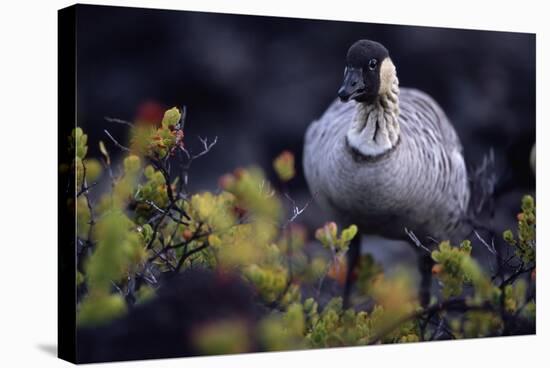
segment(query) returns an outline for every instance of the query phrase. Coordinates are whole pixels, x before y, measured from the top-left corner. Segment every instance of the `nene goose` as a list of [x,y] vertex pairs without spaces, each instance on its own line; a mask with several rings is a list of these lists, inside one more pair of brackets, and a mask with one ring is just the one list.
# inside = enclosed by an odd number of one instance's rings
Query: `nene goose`
[[[319,205],[329,211],[333,217],[344,223],[355,223],[363,234],[377,234],[387,238],[408,240],[407,232],[412,231],[423,244],[430,238],[441,240],[462,236],[470,194],[468,179],[460,141],[453,127],[440,107],[430,96],[418,90],[399,87],[396,69],[386,48],[378,42],[361,39],[352,45],[347,53],[343,84],[338,92],[338,97],[319,120],[313,122],[308,129],[305,137],[303,166],[307,182]],[[428,304],[431,284],[431,261],[429,252],[418,250],[421,276],[420,299],[423,305]],[[360,251],[360,236],[356,236],[348,254],[348,275],[344,292],[344,301],[347,306],[351,285],[350,275],[357,262]]]

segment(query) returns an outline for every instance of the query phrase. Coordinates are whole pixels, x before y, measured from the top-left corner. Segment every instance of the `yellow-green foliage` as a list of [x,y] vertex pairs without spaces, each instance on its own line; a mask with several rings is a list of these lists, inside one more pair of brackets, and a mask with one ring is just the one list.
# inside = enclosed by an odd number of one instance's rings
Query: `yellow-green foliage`
[[293,262],[293,276],[297,278],[300,276],[306,278],[308,274],[307,260],[302,250],[304,240],[303,235],[300,229],[296,227],[290,227],[287,231],[282,233],[280,239],[276,242],[266,245],[256,245],[255,248],[260,250],[259,254],[254,263],[247,266],[243,269],[244,275],[258,290],[263,299],[268,302],[274,302],[278,299],[281,305],[288,305],[293,302],[300,300],[300,288],[296,285],[290,285],[290,274],[286,257],[290,254],[290,261]]
[[261,267],[255,264],[253,264],[245,268],[244,273],[245,277],[257,287],[265,301],[271,302],[275,301],[283,291],[287,284],[288,280],[288,272],[283,266]]
[[350,243],[356,235],[358,230],[356,225],[352,225],[342,231],[340,235],[338,235],[338,225],[334,222],[329,222],[321,228],[316,231],[315,235],[316,239],[320,241],[323,246],[327,248],[336,252],[340,252],[345,253],[348,249]]
[[[405,278],[399,276],[389,280],[381,281],[376,285],[375,300],[377,304],[371,312],[348,309],[344,311],[341,298],[332,298],[320,313],[318,303],[312,298],[306,299],[302,304],[298,302],[290,303],[282,317],[272,315],[265,320],[260,329],[262,340],[268,349],[275,350],[309,347],[313,348],[363,345],[370,343],[372,339],[387,328],[398,319],[415,310],[417,305]],[[418,341],[418,322],[412,319],[389,331],[383,338],[383,342],[403,342]],[[294,341],[289,346],[288,341]]]
[[517,215],[518,224],[516,237],[511,230],[506,230],[503,234],[504,240],[511,246],[515,248],[516,255],[525,263],[530,263],[535,261],[535,256],[536,212],[535,203],[533,197],[525,195],[522,200],[521,212]]
[[504,304],[505,308],[508,313],[513,313],[517,312],[518,308],[525,305],[526,299],[527,284],[525,280],[521,279],[514,284],[510,284],[505,286],[504,291]]
[[274,160],[273,165],[276,172],[280,180],[284,182],[291,180],[295,175],[295,162],[294,155],[288,151],[284,151]]
[[520,313],[521,317],[532,322],[535,320],[536,314],[536,304],[534,300],[532,300],[528,302],[522,307],[521,308]]
[[143,237],[137,232],[135,224],[120,210],[112,210],[101,217],[98,221],[94,230],[96,243],[96,247],[86,265],[86,275],[90,289],[97,289],[107,291],[111,286],[111,282],[116,282],[127,276],[133,270],[143,261],[146,256],[144,246]]
[[440,279],[443,285],[443,296],[446,298],[461,295],[465,284],[473,284],[479,292],[486,296],[490,288],[490,283],[475,260],[471,256],[471,245],[469,241],[465,241],[458,247],[452,247],[448,241],[440,242],[439,249],[432,252],[432,257],[436,264],[433,269],[433,273]]
[[76,187],[79,191],[82,187],[85,177],[88,182],[88,184],[98,179],[101,174],[102,170],[101,164],[95,159],[86,158],[88,150],[88,136],[83,133],[82,129],[77,127],[78,128],[73,129],[71,136],[69,138],[69,150],[74,153],[73,164],[73,168],[75,171],[76,183]]
[[[352,240],[359,235],[355,224],[339,231],[337,223],[329,222],[311,234],[285,211],[285,203],[266,179],[262,170],[255,167],[241,168],[220,178],[220,191],[189,193],[180,185],[180,176],[168,171],[165,158],[176,153],[189,158],[183,151],[180,111],[175,108],[167,110],[160,126],[137,124],[132,128],[130,150],[124,158],[121,172],[112,179],[111,190],[92,203],[85,190],[76,200],[77,232],[80,244],[88,246],[77,274],[77,283],[84,292],[78,303],[78,324],[97,325],[122,315],[128,310],[124,296],[132,292],[137,304],[155,298],[155,284],[143,284],[133,291],[130,280],[153,269],[157,272],[180,272],[188,268],[200,266],[223,272],[236,272],[257,291],[258,302],[268,307],[270,312],[254,327],[239,319],[217,319],[192,331],[196,348],[207,354],[247,352],[253,345],[251,330],[264,350],[277,350],[341,346],[393,342],[416,342],[434,336],[434,328],[426,332],[425,313],[445,319],[455,337],[487,336],[503,332],[503,313],[534,321],[536,306],[533,299],[527,297],[530,284],[523,279],[493,282],[471,256],[472,245],[466,240],[456,247],[444,241],[431,253],[434,261],[433,273],[440,283],[442,299],[436,295],[428,308],[435,308],[455,298],[463,300],[462,309],[449,316],[445,309],[423,310],[417,300],[417,292],[409,274],[402,272],[388,278],[371,255],[362,255],[355,273],[361,301],[370,307],[365,310],[343,309],[341,298],[333,298],[324,305],[317,296],[304,300],[304,285],[321,289],[324,281],[342,283],[347,273],[346,254]],[[526,196],[523,200],[516,233],[505,231],[504,238],[514,249],[524,268],[528,264],[535,268],[535,207],[533,197]],[[71,148],[75,151],[74,162],[78,194],[83,184],[99,178],[102,170],[98,160],[87,158],[87,135],[78,127],[69,138]],[[296,175],[294,155],[284,151],[272,163],[280,181],[286,182]],[[104,164],[110,169],[111,159],[104,143],[99,143]],[[307,251],[309,247],[318,247],[317,251]]]
[[498,334],[502,328],[502,321],[499,316],[494,313],[483,311],[470,311],[466,313],[463,331],[463,337],[469,338],[482,337]]
[[302,335],[296,335],[292,334],[293,328],[286,325],[283,317],[277,314],[273,314],[261,320],[258,327],[258,332],[259,340],[263,347],[265,349],[269,351],[276,351],[297,349],[301,349],[305,347],[305,341]]
[[269,219],[272,221],[280,221],[282,213],[282,209],[280,201],[274,194],[262,171],[258,168],[244,169],[241,168],[236,170],[233,174],[227,174],[222,177],[221,182],[223,189],[235,195],[237,205],[259,219]]
[[180,111],[175,107],[165,112],[160,128],[145,124],[139,124],[132,130],[131,145],[132,151],[141,155],[157,158],[164,158],[169,154],[176,144],[177,140],[177,136],[175,128],[179,121],[181,116]]
[[[305,345],[312,348],[349,346],[367,344],[399,317],[391,310],[386,310],[382,305],[376,305],[371,312],[349,309],[343,310],[341,298],[334,298],[324,307],[321,313],[318,312],[318,304],[311,298],[305,301],[303,305],[303,319],[305,323]],[[382,337],[384,342],[418,341],[417,321],[408,321]]]
[[77,316],[77,324],[81,326],[103,324],[124,314],[127,309],[126,304],[122,296],[115,294],[100,293],[90,294],[80,303]]
[[78,127],[73,130],[69,139],[69,150],[74,153],[75,157],[82,159],[86,158],[87,150],[88,150],[87,143],[88,136],[85,134],[81,128]]
[[232,207],[235,201],[235,197],[229,193],[223,191],[220,195],[215,195],[209,192],[204,192],[192,196],[189,202],[183,206],[193,221],[198,224],[202,224],[207,232],[220,235],[233,228],[233,230],[243,229],[243,227],[235,228],[236,222],[235,216],[232,212]]
[[146,180],[139,184],[135,197],[138,202],[136,208],[136,213],[138,216],[138,221],[144,223],[154,212],[153,204],[163,209],[167,205],[168,201],[166,182],[163,175],[160,171],[156,170],[150,164],[144,168],[143,174]]
[[150,286],[146,285],[142,285],[136,293],[136,304],[140,304],[148,301],[154,298],[154,297],[156,293],[154,288]]
[[358,271],[357,283],[358,287],[364,295],[371,295],[375,284],[383,275],[383,271],[382,266],[375,262],[374,258],[369,254],[365,255],[362,255],[359,260]]
[[88,200],[86,196],[81,196],[76,199],[77,234],[80,238],[84,240],[88,240],[88,236],[90,227],[90,222],[91,218],[90,211],[88,207]]
[[205,354],[211,355],[218,354],[234,354],[246,352],[250,349],[251,343],[246,322],[238,318],[236,319],[216,320],[201,326],[193,332],[193,341],[198,350]]

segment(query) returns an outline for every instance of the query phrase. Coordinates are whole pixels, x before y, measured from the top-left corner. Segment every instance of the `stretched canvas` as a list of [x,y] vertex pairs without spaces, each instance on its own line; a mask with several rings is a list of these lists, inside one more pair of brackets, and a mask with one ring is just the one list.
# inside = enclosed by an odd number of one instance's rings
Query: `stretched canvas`
[[59,357],[79,363],[326,348],[535,334],[536,307],[535,110],[535,34],[119,7],[76,5],[59,11]]

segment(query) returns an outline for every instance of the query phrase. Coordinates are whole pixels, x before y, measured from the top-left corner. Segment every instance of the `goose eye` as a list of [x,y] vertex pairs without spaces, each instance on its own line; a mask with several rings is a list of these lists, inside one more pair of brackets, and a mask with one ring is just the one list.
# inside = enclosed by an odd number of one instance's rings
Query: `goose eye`
[[376,59],[372,59],[370,60],[368,65],[370,70],[374,70],[377,66],[377,61]]

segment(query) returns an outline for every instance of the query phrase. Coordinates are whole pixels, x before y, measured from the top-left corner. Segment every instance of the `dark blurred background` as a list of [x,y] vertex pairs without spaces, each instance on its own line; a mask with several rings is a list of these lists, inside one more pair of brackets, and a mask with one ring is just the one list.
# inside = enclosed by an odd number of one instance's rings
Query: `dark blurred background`
[[[192,150],[201,149],[196,135],[220,138],[213,150],[194,164],[189,183],[193,190],[216,188],[219,176],[240,166],[261,165],[272,178],[271,161],[281,150],[288,149],[295,153],[300,164],[304,134],[311,121],[319,117],[335,97],[343,74],[345,54],[349,46],[358,39],[367,38],[381,42],[387,47],[397,68],[401,86],[415,87],[433,96],[444,109],[456,128],[464,146],[467,163],[471,166],[478,165],[485,154],[494,149],[499,182],[498,186],[496,222],[498,229],[512,225],[523,193],[535,191],[535,179],[529,164],[529,155],[535,140],[535,35],[515,33],[345,22],[95,6],[79,6],[77,27],[78,93],[78,123],[89,133],[91,154],[98,154],[97,141],[102,138],[113,151],[117,151],[102,131],[107,128],[123,142],[126,138],[126,127],[104,121],[104,115],[131,120],[142,102],[155,101],[168,107],[187,105],[186,145]],[[308,199],[309,193],[299,165],[298,177],[289,184],[294,198],[303,203]],[[322,212],[311,206],[301,219],[312,228],[326,220]]]

